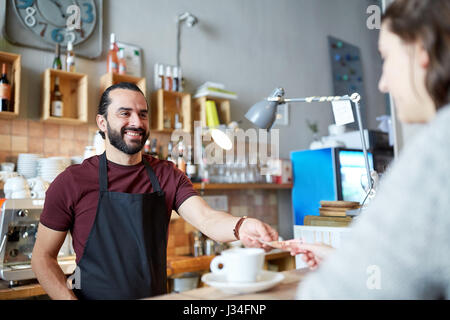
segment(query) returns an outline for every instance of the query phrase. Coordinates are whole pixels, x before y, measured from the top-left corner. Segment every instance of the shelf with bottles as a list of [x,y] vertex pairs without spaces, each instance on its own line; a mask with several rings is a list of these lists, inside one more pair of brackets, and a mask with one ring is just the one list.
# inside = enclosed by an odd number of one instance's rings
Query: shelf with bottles
[[147,96],[146,91],[146,79],[142,77],[136,77],[129,75],[114,73],[106,73],[101,77],[100,82],[100,94],[101,94],[109,87],[115,84],[122,82],[129,82],[135,84],[144,94],[144,96]]
[[46,69],[42,76],[43,80],[42,107],[42,120],[46,122],[73,124],[78,124],[87,123],[88,113],[88,79],[87,75],[81,73],[71,72],[53,69]]
[[162,88],[153,92],[151,96],[151,129],[162,133],[164,132],[169,133],[176,129],[180,129],[186,132],[192,132],[191,113],[191,96],[189,93],[163,90]]
[[7,82],[3,80],[3,74],[1,76],[0,85],[1,104],[0,109],[0,118],[7,119],[14,118],[19,115],[20,95],[21,64],[21,55],[0,51],[0,70],[3,73],[3,64],[5,65],[5,69]]
[[214,101],[218,117],[219,123],[227,125],[231,122],[231,112],[230,103],[228,99],[213,97],[205,96],[200,97],[193,99],[193,121],[200,121],[202,126],[202,127],[207,127],[208,125],[207,117],[208,119],[207,110],[207,101]]

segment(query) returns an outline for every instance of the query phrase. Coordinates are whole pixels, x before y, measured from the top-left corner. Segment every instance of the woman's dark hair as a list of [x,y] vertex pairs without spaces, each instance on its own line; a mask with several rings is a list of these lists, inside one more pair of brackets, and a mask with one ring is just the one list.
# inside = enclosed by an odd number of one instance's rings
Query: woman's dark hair
[[450,103],[450,0],[395,0],[387,9],[381,21],[387,22],[390,31],[398,35],[405,43],[410,43],[420,40],[429,56],[430,61],[426,77],[426,87],[437,108],[439,108]]
[[[97,114],[101,115],[107,118],[107,114],[108,108],[111,103],[111,98],[110,100],[109,93],[112,91],[116,89],[124,89],[139,92],[145,97],[145,95],[144,94],[136,84],[128,82],[120,82],[109,87],[104,91],[100,99],[100,102],[98,108]],[[105,139],[105,135],[103,131],[99,131],[100,135]],[[148,104],[147,102],[147,106],[148,108]]]

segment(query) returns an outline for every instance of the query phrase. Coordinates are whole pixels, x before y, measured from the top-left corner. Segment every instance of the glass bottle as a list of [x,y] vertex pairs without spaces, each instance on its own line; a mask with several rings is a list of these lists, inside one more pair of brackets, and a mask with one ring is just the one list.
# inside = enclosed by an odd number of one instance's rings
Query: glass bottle
[[7,78],[7,72],[6,65],[4,62],[2,65],[2,72],[0,80],[0,110],[1,112],[8,111],[13,111],[12,108],[13,110],[11,103],[11,86],[9,81]]
[[69,42],[67,46],[66,61],[66,71],[70,72],[74,72],[76,71],[75,66],[75,56],[73,50],[73,43],[71,42]]
[[152,138],[150,153],[151,156],[158,159],[159,157],[158,153],[157,152],[157,140],[155,137],[153,140]]
[[182,128],[182,123],[181,123],[179,114],[175,114],[174,117],[174,125],[176,130],[181,130]]
[[60,44],[58,43],[56,44],[55,55],[52,66],[53,69],[62,70],[62,65],[60,55]]
[[124,53],[124,49],[122,48],[119,49],[118,60],[118,73],[125,76],[127,67],[126,65],[126,61]]
[[172,69],[171,67],[172,66],[166,66],[165,83],[165,90],[168,91],[172,91],[173,89]]
[[183,139],[182,140],[181,136],[178,145],[178,152],[177,165],[178,169],[185,173],[186,173],[186,162],[184,158],[185,146]]
[[150,148],[151,150],[150,145],[151,145],[150,140],[148,140],[145,142],[144,149],[144,154],[150,154]]
[[183,92],[184,83],[182,75],[182,69],[179,65],[178,70],[178,90],[179,92]]
[[175,165],[176,163],[176,162],[173,158],[172,154],[173,148],[173,143],[171,142],[169,142],[168,147],[168,155],[166,160],[173,162]]
[[157,89],[164,89],[165,85],[164,67],[164,65],[163,64],[159,64],[158,70],[158,74]]
[[118,73],[118,60],[117,51],[116,38],[114,33],[111,33],[110,38],[110,48],[107,57],[107,73]]
[[63,96],[61,92],[60,93],[59,82],[59,77],[55,77],[54,90],[53,88],[51,103],[51,116],[54,117],[62,117],[63,115]]
[[186,174],[188,177],[192,182],[196,182],[197,180],[197,167],[194,163],[193,159],[192,158],[193,153],[192,152],[192,146],[189,146],[188,149],[186,168]]
[[179,67],[175,66],[173,68],[173,91],[175,91],[175,92],[179,91],[179,84],[180,82],[178,68]]

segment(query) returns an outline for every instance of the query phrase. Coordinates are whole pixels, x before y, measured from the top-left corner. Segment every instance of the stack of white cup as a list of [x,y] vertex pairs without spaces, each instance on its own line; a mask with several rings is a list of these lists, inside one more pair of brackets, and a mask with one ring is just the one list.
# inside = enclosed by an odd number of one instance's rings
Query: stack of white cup
[[6,180],[4,187],[5,198],[8,199],[23,199],[32,198],[32,196],[28,183],[26,179],[20,176],[16,176],[18,177],[13,177]]

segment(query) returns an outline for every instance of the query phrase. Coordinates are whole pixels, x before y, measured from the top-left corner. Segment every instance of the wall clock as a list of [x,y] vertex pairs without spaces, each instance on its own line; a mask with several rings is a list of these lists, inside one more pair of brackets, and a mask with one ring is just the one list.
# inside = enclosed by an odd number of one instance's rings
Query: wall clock
[[6,39],[14,44],[27,46],[42,49],[53,50],[58,42],[62,47],[66,47],[68,42],[73,42],[77,55],[89,58],[95,58],[101,55],[102,43],[102,8],[103,0],[7,0],[5,11],[5,19],[4,34]]

